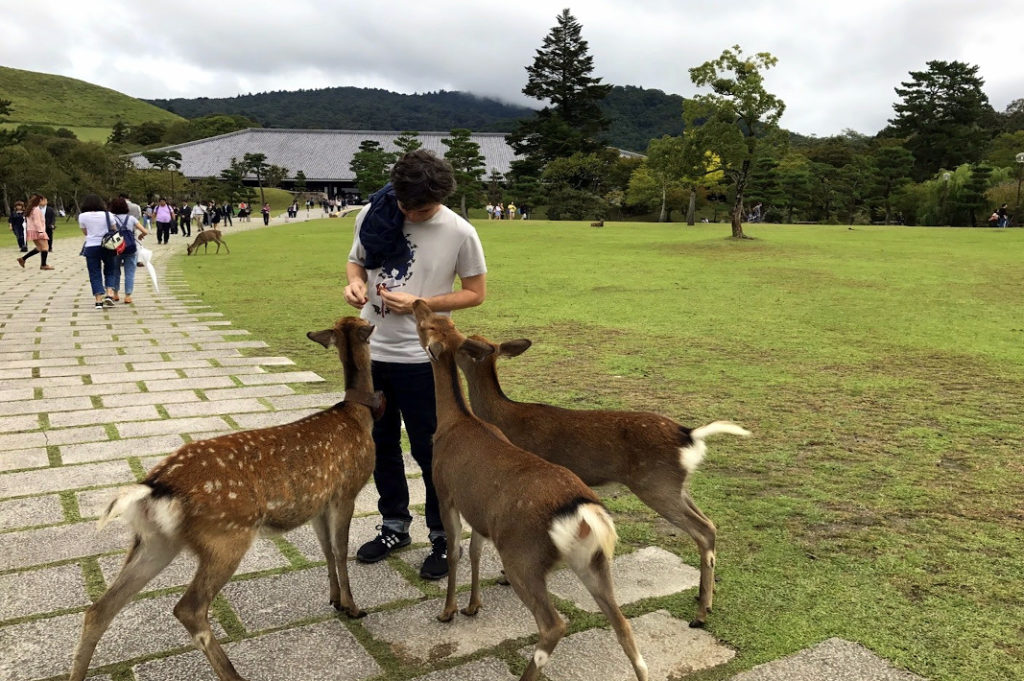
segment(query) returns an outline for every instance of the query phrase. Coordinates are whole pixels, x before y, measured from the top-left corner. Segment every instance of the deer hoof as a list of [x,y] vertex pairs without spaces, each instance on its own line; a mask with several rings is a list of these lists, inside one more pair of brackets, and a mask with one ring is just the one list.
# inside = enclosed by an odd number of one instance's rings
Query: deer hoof
[[689,628],[701,628],[701,629],[705,628],[705,621],[695,619],[689,623]]
[[450,610],[446,610],[437,616],[437,620],[441,622],[450,622],[453,618],[456,611],[454,609]]
[[477,615],[480,610],[481,604],[472,604],[464,608],[460,612],[464,615],[469,616],[473,616]]

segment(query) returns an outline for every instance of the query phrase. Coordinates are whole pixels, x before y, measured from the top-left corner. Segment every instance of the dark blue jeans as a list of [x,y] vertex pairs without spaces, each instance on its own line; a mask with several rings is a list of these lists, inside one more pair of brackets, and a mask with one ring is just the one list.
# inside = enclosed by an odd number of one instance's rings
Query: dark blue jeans
[[426,523],[432,538],[445,535],[436,494],[432,481],[432,438],[436,428],[436,410],[432,367],[429,362],[420,364],[405,364],[373,361],[372,366],[374,389],[384,391],[388,405],[383,416],[374,424],[373,437],[376,447],[376,459],[374,478],[379,497],[378,507],[386,527],[399,532],[408,532],[412,519],[409,509],[409,493],[401,447],[401,424],[404,420],[410,443],[412,456],[422,470],[426,493]]
[[98,296],[105,294],[105,288],[115,289],[118,284],[118,274],[116,262],[116,254],[110,250],[98,245],[83,248],[83,253],[85,257],[93,295]]

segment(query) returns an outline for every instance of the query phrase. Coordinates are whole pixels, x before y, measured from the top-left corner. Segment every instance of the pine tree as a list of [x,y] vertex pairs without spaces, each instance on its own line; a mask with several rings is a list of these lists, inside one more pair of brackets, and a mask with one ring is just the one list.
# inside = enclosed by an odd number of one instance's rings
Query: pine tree
[[389,169],[396,159],[396,154],[392,152],[386,152],[378,141],[370,140],[363,140],[360,144],[359,151],[354,154],[349,168],[355,173],[357,186],[361,195],[366,198],[383,187],[389,180]]
[[505,138],[516,152],[528,158],[515,169],[518,174],[538,174],[549,161],[558,158],[566,158],[576,153],[590,153],[598,151],[604,146],[599,137],[610,125],[597,104],[611,91],[611,85],[601,85],[601,79],[592,77],[593,59],[589,52],[588,44],[581,36],[581,26],[566,8],[557,18],[557,24],[544,39],[543,46],[537,50],[533,64],[527,67],[528,81],[522,93],[548,104],[534,118],[518,121],[515,130]]
[[266,203],[264,191],[264,180],[267,172],[270,168],[270,165],[266,163],[266,155],[261,153],[245,153],[243,157],[243,163],[247,173],[252,172],[256,177],[259,189],[261,206]]
[[893,105],[897,115],[890,121],[890,133],[906,138],[905,146],[915,157],[914,178],[920,181],[932,176],[941,168],[952,168],[979,160],[990,137],[986,122],[996,117],[982,88],[984,80],[977,75],[979,67],[956,61],[949,62],[936,60],[927,62],[928,71],[910,72],[911,80],[900,83],[904,87],[894,89],[903,100]]
[[400,155],[408,153],[422,147],[422,144],[418,138],[419,131],[403,131],[399,137],[395,138],[394,144],[400,151]]
[[463,218],[468,219],[467,208],[482,206],[484,194],[482,187],[482,179],[485,172],[484,158],[477,143],[471,140],[471,131],[467,129],[454,129],[450,133],[451,137],[442,139],[442,144],[449,148],[443,157],[452,165],[456,182],[456,190],[449,198],[449,204],[458,204]]

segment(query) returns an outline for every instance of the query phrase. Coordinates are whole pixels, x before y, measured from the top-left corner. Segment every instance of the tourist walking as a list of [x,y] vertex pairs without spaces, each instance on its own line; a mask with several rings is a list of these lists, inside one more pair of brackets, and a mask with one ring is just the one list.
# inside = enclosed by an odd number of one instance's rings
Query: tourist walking
[[33,242],[34,248],[16,260],[23,269],[27,259],[39,253],[41,262],[40,270],[53,270],[47,263],[49,248],[49,238],[46,231],[45,218],[45,211],[47,203],[47,198],[39,194],[35,194],[30,197],[25,213],[26,242]]
[[205,209],[200,201],[197,201],[193,208],[192,207],[191,217],[199,231],[203,231],[203,226],[205,213]]
[[191,237],[192,206],[186,201],[177,212],[179,229],[183,237]]
[[270,215],[271,209],[269,203],[264,203],[261,209],[264,225],[269,225]]
[[154,213],[157,229],[158,243],[168,244],[172,223],[175,218],[174,210],[167,204],[166,199],[160,198]]
[[225,226],[233,226],[233,222],[234,210],[231,202],[225,201],[221,207],[221,211],[223,219]]
[[92,292],[95,298],[95,308],[114,307],[114,287],[117,281],[116,264],[116,256],[114,252],[102,246],[102,238],[112,229],[116,229],[116,223],[100,197],[95,194],[87,194],[80,204],[81,211],[78,218],[80,227],[85,238],[81,255],[85,256]]
[[17,200],[13,206],[12,212],[8,219],[11,229],[15,236],[18,244],[19,251],[23,253],[27,251],[25,236],[25,229],[24,202]]
[[[370,204],[356,216],[356,235],[348,257],[345,301],[361,311],[360,316],[377,327],[370,339],[374,389],[384,392],[387,409],[373,427],[376,456],[374,478],[379,497],[378,508],[383,518],[379,536],[357,549],[357,560],[366,563],[380,562],[394,550],[410,543],[409,490],[405,475],[401,443],[403,421],[413,457],[421,469],[426,490],[426,520],[432,547],[418,574],[425,579],[439,579],[447,575],[447,541],[432,480],[432,438],[437,425],[432,366],[420,342],[411,305],[422,298],[436,311],[444,313],[480,305],[486,294],[486,266],[482,246],[474,227],[442,203],[456,188],[451,164],[422,148],[405,154],[391,169],[391,183],[371,197]],[[456,276],[462,281],[460,291],[452,290]]]
[[[132,243],[119,255],[115,254],[115,271],[112,300],[118,301],[122,270],[123,270],[125,286],[124,304],[131,304],[136,271],[138,267],[138,256],[136,244]],[[138,220],[129,214],[129,208],[127,202],[124,198],[118,197],[111,202],[110,210],[116,223],[116,228],[120,231],[129,230],[140,240],[149,233]]]

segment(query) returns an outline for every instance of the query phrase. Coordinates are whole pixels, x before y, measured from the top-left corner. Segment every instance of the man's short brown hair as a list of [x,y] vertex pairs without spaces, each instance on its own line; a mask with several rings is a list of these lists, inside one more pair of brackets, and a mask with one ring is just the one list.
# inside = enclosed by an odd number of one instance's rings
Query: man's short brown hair
[[396,197],[405,209],[414,210],[433,204],[441,203],[454,192],[456,185],[453,168],[447,161],[424,149],[418,149],[407,153],[394,164],[390,176]]

